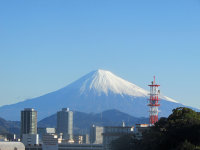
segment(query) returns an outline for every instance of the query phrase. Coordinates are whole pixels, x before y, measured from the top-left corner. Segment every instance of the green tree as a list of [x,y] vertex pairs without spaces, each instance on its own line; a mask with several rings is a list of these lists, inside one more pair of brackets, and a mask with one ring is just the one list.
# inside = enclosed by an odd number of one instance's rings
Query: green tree
[[133,143],[134,139],[133,135],[126,135],[122,136],[119,138],[111,142],[111,149],[114,150],[136,150],[134,149],[133,148]]
[[[115,150],[121,150],[123,146],[124,146],[124,149],[129,150],[133,150],[131,149],[138,150],[200,150],[200,113],[193,110],[189,108],[184,107],[180,107],[175,109],[174,109],[172,114],[167,118],[160,118],[160,120],[155,124],[156,125],[151,127],[149,131],[143,134],[143,139],[139,141],[138,141],[134,139],[133,138],[129,140],[125,139],[127,137],[121,137],[117,142],[113,142],[112,146],[113,148],[115,144]],[[132,144],[128,144],[129,141]],[[120,142],[120,147],[117,143],[119,144]],[[125,149],[125,146],[129,146],[127,147]],[[117,149],[117,148],[121,148],[121,149]]]

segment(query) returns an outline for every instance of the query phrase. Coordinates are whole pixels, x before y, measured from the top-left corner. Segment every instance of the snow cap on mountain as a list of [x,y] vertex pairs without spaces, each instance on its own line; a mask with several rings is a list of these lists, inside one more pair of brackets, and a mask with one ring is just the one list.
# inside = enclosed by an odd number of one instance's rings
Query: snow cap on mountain
[[[103,94],[107,95],[112,94],[118,94],[122,96],[125,95],[136,97],[144,97],[148,98],[149,96],[149,92],[132,83],[125,80],[117,76],[111,72],[106,70],[98,69],[87,74],[78,80],[73,83],[71,85],[79,90],[81,95],[88,95],[88,93],[93,92],[96,94],[100,95],[99,96]],[[161,98],[163,98],[169,101],[176,102],[176,101],[172,99],[161,95]]]
[[134,96],[141,97],[145,97],[148,93],[148,92],[137,86],[115,75],[109,71],[98,69],[99,70],[93,71],[91,72],[79,80],[75,83],[77,87],[78,82],[79,83],[80,93],[82,94],[93,91],[99,95],[103,94],[107,95],[110,93],[124,95]]

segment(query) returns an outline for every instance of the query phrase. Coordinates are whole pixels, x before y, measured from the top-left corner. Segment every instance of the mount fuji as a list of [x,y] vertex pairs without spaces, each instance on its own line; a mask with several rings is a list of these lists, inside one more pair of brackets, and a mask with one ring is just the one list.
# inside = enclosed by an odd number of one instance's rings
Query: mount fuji
[[[149,92],[132,83],[129,82],[115,75],[109,71],[101,70],[97,70],[87,74],[76,81],[63,88],[51,93],[35,98],[26,100],[15,104],[7,105],[0,107],[0,116],[9,120],[20,120],[20,111],[26,108],[35,108],[38,112],[38,121],[53,114],[59,110],[64,107],[68,107],[72,110],[74,110],[88,113],[92,112],[97,113],[107,110],[112,109],[116,109],[122,112],[124,112],[136,117],[147,117],[149,109],[147,105],[148,94]],[[160,102],[161,104],[159,116],[168,116],[174,108],[184,106],[176,101],[168,97],[160,95],[161,100]]]

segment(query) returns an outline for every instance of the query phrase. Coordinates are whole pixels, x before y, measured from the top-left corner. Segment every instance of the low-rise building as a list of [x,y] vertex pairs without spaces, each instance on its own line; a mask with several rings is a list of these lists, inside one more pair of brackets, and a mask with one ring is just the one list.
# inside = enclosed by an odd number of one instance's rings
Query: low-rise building
[[25,146],[28,145],[38,145],[39,143],[39,135],[37,134],[23,134],[22,137],[22,142]]
[[104,150],[109,150],[111,149],[110,145],[113,140],[115,140],[124,135],[133,134],[134,128],[135,127],[129,126],[106,126],[105,128],[104,126],[103,139],[103,146]]
[[58,150],[58,143],[61,143],[62,141],[62,137],[60,138],[59,139],[58,135],[54,134],[46,134],[44,135],[43,135],[42,139],[43,143],[42,148],[44,150]]
[[44,134],[55,134],[56,133],[56,129],[54,128],[39,128],[38,127],[37,132],[41,138],[42,138]]

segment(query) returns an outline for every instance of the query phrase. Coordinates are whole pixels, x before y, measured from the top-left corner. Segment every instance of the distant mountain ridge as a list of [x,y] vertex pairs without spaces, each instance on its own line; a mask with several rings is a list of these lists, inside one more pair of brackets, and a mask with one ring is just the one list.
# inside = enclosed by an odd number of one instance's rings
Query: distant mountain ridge
[[[7,105],[0,107],[0,116],[4,118],[8,118],[10,120],[20,120],[20,111],[27,107],[36,109],[38,112],[38,120],[40,120],[55,113],[59,110],[64,107],[68,107],[73,110],[88,113],[94,112],[95,113],[101,112],[106,110],[115,109],[133,116],[138,117],[148,117],[149,113],[148,114],[149,109],[147,105],[147,100],[149,96],[147,91],[134,84],[127,81],[115,75],[109,71],[101,70],[97,70],[87,74],[76,81],[61,89],[54,92],[49,93],[39,97],[27,100],[11,105]],[[183,105],[170,98],[161,95],[161,104],[159,116],[168,116],[174,108],[179,107]]]
[[[95,113],[97,114],[91,113],[86,113],[75,111],[73,111],[74,129],[74,133],[77,134],[82,134],[89,133],[90,128],[93,124],[99,126],[121,126],[124,121],[126,126],[132,126],[138,123],[147,123],[149,122],[149,118],[137,118],[129,115],[125,113],[121,112],[117,110],[108,110],[101,113]],[[56,127],[56,123],[57,115],[55,114],[52,115],[38,122],[38,127]]]
[[[147,118],[137,118],[129,115],[125,113],[121,112],[117,110],[108,110],[101,113],[87,113],[75,111],[73,111],[73,118],[74,134],[82,134],[89,133],[90,128],[94,123],[94,125],[103,126],[121,126],[123,121],[128,126],[132,126],[137,123],[148,123],[149,119]],[[14,134],[14,133],[18,135],[19,137],[20,129],[20,122],[18,121],[6,121],[5,119],[1,118],[0,119],[0,134],[6,134],[6,135],[10,133]],[[56,128],[57,116],[58,115],[54,114],[50,116],[49,116],[38,122],[38,127],[52,127]]]
[[20,132],[20,122],[18,121],[8,121],[2,118],[0,118],[0,134],[3,135],[1,134],[6,135],[12,133],[19,134]]

